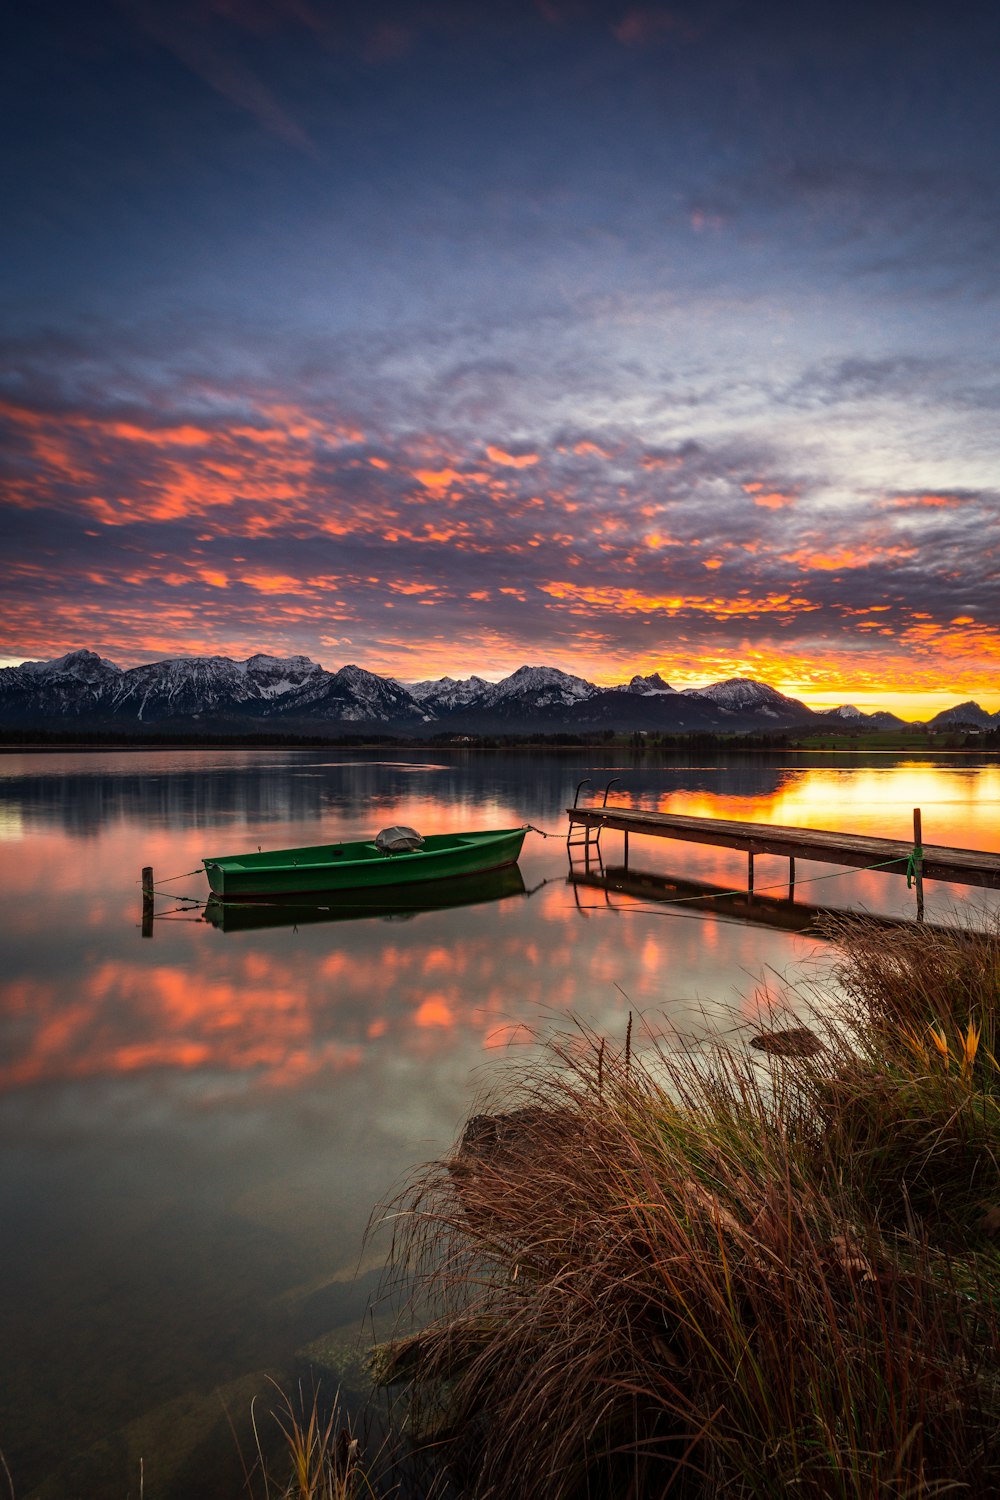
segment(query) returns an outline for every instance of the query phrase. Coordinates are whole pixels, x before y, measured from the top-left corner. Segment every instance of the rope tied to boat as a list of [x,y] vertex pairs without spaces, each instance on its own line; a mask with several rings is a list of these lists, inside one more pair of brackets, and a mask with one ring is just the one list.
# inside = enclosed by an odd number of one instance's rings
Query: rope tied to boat
[[539,834],[544,838],[555,837],[562,837],[562,835],[548,832],[529,823],[522,826],[527,831],[533,831]]

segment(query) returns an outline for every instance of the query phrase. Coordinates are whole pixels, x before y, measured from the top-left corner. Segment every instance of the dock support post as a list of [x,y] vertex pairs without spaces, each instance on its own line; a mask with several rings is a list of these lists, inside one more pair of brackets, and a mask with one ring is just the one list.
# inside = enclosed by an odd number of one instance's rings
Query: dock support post
[[915,808],[913,812],[913,839],[914,843],[913,864],[917,906],[916,919],[919,923],[924,921],[924,895],[922,862],[923,858],[922,841],[922,820],[921,809]]
[[788,900],[793,902],[795,887],[795,861],[794,857],[789,857],[789,872],[788,895]]
[[629,867],[629,834],[628,830],[625,830],[624,835],[624,852],[623,859],[624,867],[627,871]]
[[154,906],[154,890],[153,871],[152,867],[143,867],[141,876],[142,896],[142,937],[151,938],[153,934]]
[[748,853],[748,882],[747,884],[748,894],[752,896],[754,891],[754,855],[752,851]]

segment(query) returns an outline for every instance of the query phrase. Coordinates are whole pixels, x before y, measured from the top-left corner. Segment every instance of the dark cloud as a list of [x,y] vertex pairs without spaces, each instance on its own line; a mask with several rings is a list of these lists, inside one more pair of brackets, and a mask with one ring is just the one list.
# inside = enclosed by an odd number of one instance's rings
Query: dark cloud
[[944,372],[939,362],[911,355],[896,355],[879,358],[854,356],[824,361],[804,371],[795,383],[778,396],[781,400],[806,406],[823,406],[846,402],[868,401],[886,398],[912,400],[926,395],[931,401],[941,399]]

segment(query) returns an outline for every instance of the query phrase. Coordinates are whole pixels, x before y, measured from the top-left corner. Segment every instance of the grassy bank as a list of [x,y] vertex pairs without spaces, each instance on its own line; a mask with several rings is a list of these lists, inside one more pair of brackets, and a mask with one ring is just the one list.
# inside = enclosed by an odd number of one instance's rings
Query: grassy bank
[[453,1154],[428,1168],[397,1205],[396,1267],[412,1297],[418,1331],[380,1353],[380,1378],[405,1383],[413,1438],[439,1456],[441,1493],[565,1500],[587,1497],[719,1496],[894,1497],[993,1493],[1000,1489],[1000,1259],[993,1239],[1000,1224],[1000,930],[968,938],[853,922],[838,931],[837,1016],[806,1035],[766,1039],[742,1052],[678,1055],[644,1046],[640,1063],[630,1034],[616,1052],[592,1036],[571,1037],[471,1121]]

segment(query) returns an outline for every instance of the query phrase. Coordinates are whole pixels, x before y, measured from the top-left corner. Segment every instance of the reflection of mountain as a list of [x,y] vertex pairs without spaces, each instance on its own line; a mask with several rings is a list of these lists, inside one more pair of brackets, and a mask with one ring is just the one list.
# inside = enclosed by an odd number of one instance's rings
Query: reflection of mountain
[[153,764],[146,756],[131,759],[128,769],[109,771],[105,762],[97,770],[96,758],[86,757],[83,764],[94,764],[95,770],[42,771],[20,776],[11,776],[0,782],[0,805],[18,810],[26,824],[61,827],[72,833],[88,834],[114,822],[141,822],[149,827],[208,826],[233,817],[252,825],[325,816],[323,782],[297,775],[295,764],[254,764],[252,759],[240,766],[185,764],[182,756],[167,756]]
[[392,818],[395,806],[416,801],[447,808],[451,828],[480,819],[483,804],[493,804],[507,821],[521,822],[527,807],[551,829],[560,829],[577,781],[589,773],[594,784],[581,795],[584,802],[616,775],[623,779],[612,795],[636,806],[658,807],[664,796],[678,793],[766,798],[804,773],[783,766],[779,757],[718,757],[713,764],[686,765],[684,757],[663,757],[660,764],[607,765],[578,751],[545,754],[436,752],[433,763],[413,752],[393,751],[394,760],[332,759],[330,751],[174,752],[115,756],[112,770],[105,755],[32,757],[27,774],[15,774],[12,760],[0,785],[0,817],[85,835],[113,822],[140,822],[148,827],[208,827],[231,821],[249,829],[287,821],[313,823],[316,843],[347,825],[371,831]]
[[272,899],[258,902],[222,903],[212,896],[204,908],[204,920],[223,932],[230,932],[375,918],[387,920],[413,917],[420,913],[481,904],[527,893],[519,868],[515,865],[477,875],[394,889],[335,893],[313,901]]

